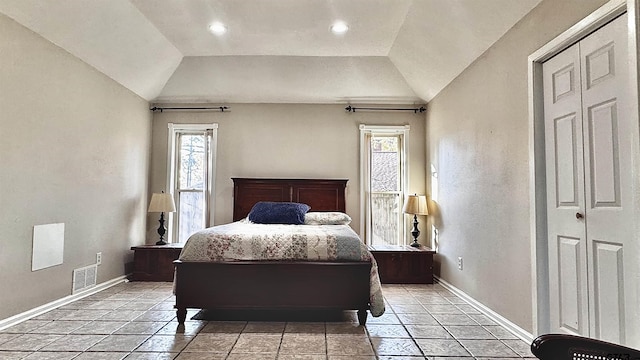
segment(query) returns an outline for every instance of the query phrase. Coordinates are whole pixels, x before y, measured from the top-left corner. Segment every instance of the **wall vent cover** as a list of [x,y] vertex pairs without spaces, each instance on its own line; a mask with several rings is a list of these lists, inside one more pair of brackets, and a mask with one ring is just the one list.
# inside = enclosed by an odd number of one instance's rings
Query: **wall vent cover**
[[97,266],[96,264],[73,270],[73,285],[72,294],[95,286],[97,279]]

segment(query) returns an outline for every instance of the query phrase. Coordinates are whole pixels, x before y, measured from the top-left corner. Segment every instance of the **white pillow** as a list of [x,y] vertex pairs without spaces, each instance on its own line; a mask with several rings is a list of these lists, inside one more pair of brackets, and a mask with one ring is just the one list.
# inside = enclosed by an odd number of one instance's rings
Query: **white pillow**
[[305,214],[304,223],[306,225],[347,225],[351,222],[351,218],[346,214],[342,212],[308,212]]

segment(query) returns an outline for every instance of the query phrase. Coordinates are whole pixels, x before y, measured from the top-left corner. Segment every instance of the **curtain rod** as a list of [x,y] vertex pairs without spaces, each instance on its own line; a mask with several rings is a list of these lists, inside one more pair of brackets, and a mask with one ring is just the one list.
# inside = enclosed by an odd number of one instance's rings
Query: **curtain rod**
[[422,113],[426,111],[426,109],[423,105],[419,108],[386,108],[382,107],[382,108],[360,107],[354,107],[350,105],[344,109],[348,112],[356,112],[356,110],[368,110],[379,111],[377,110],[384,111],[412,111],[415,113]]
[[157,111],[163,112],[165,110],[208,110],[213,111],[226,112],[230,111],[230,108],[226,106],[221,106],[217,107],[153,107],[149,109],[154,112]]

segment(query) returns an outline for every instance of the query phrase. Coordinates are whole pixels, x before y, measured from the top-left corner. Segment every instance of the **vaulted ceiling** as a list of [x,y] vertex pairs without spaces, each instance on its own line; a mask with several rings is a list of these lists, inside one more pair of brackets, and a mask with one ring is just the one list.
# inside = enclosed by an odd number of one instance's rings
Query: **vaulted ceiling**
[[[537,4],[542,0],[54,0],[1,0],[1,12],[69,52],[145,99],[152,102],[181,103],[424,103],[430,100]],[[345,34],[335,35],[328,29],[338,19],[350,26]],[[220,36],[208,31],[208,26],[215,21],[225,24],[228,31]]]

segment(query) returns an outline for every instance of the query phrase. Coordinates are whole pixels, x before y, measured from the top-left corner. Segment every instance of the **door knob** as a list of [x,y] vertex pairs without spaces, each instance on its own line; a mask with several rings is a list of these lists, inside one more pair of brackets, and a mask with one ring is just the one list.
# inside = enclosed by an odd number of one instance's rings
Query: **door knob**
[[584,217],[584,215],[579,212],[577,212],[575,216],[576,216],[576,219],[583,219]]

